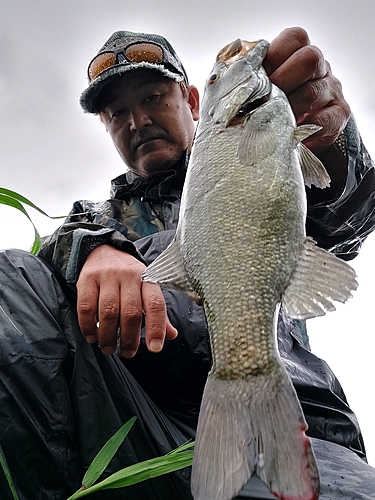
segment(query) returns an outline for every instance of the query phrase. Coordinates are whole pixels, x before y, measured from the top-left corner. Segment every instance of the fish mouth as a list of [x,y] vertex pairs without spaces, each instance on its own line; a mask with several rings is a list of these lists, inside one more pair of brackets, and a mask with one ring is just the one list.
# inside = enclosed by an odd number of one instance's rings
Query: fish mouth
[[248,115],[265,103],[269,100],[271,94],[268,94],[252,101],[250,100],[246,101],[238,110],[236,114],[228,123],[227,127],[232,127],[240,125],[245,121]]

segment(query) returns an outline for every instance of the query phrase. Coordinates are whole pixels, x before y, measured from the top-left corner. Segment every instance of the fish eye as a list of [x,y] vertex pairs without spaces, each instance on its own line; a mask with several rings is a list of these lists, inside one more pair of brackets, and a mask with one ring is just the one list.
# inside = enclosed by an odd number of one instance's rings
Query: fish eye
[[212,74],[209,78],[209,82],[210,84],[214,83],[218,80],[219,76],[218,74]]

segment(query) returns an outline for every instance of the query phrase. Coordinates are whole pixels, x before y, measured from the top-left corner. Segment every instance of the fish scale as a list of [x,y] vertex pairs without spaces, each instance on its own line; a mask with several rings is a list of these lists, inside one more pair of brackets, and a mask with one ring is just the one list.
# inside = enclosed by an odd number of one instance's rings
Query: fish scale
[[[281,241],[290,241],[295,235],[288,235],[275,216],[275,212],[281,214],[279,196],[276,197],[277,209],[270,209],[269,185],[273,184],[273,193],[275,189],[275,179],[279,179],[277,188],[282,189],[283,178],[278,176],[271,160],[268,175],[274,182],[259,181],[260,176],[266,177],[265,171],[259,176],[260,166],[250,166],[245,177],[238,161],[233,161],[238,145],[238,136],[232,133],[232,142],[216,131],[209,129],[209,139],[203,143],[210,143],[210,153],[204,158],[211,168],[197,174],[200,164],[194,163],[186,181],[187,193],[191,193],[186,204],[186,212],[191,214],[186,224],[185,240],[181,245],[181,249],[194,248],[187,265],[187,274],[193,276],[197,275],[196,262],[208,273],[200,273],[200,284],[204,291],[203,302],[210,304],[213,318],[210,322],[210,331],[215,359],[211,374],[218,373],[219,378],[226,378],[229,371],[244,376],[244,371],[261,370],[269,371],[269,363],[264,360],[269,356],[275,363],[274,348],[273,328],[275,308],[280,299],[280,293],[269,300],[270,292],[283,286],[267,286],[268,282],[281,274],[275,267],[282,267],[286,259],[281,256],[277,259]],[[250,353],[241,355],[252,361],[251,368],[238,363],[238,339],[243,339],[243,344]],[[246,271],[245,260],[255,262],[249,251],[262,256],[261,262],[257,259],[259,269],[249,275]],[[265,203],[255,206],[248,194],[256,190]],[[252,218],[260,222],[257,226],[253,223],[245,232],[242,221],[247,219],[250,211]],[[205,254],[207,232],[217,245]],[[198,134],[195,145],[200,147],[193,150],[193,155],[203,156]],[[296,185],[287,182],[290,192],[284,198],[295,196]],[[200,182],[208,187],[207,193],[203,198],[199,189]],[[218,298],[217,283],[226,284]],[[278,226],[280,234],[276,238],[276,230],[270,231],[270,225]],[[203,221],[199,215],[210,211],[210,217]],[[221,335],[222,330],[233,331],[233,335]],[[223,205],[233,208],[227,214],[222,209]],[[302,235],[304,215],[302,210],[300,229]],[[241,200],[240,206],[228,202],[237,199]],[[234,247],[228,242],[227,233],[234,242]],[[223,172],[222,164],[232,166]],[[234,260],[234,254],[241,255],[242,259]],[[284,251],[290,259],[287,246]],[[251,333],[246,325],[252,325]],[[248,294],[243,294],[243,289],[248,290]],[[230,311],[225,307],[231,303]],[[270,234],[272,241],[267,245]],[[198,204],[204,205],[200,211]],[[234,289],[241,293],[233,294]],[[259,323],[258,330],[253,327]],[[228,358],[233,361],[228,365]],[[222,361],[225,367],[219,366]],[[260,185],[265,187],[260,191]],[[212,220],[216,221],[212,227]]]
[[231,500],[255,472],[276,497],[285,500],[317,500],[319,493],[319,476],[310,440],[306,435],[307,425],[295,391],[278,353],[276,335],[276,321],[280,305],[291,318],[303,319],[320,315],[334,308],[332,300],[345,301],[357,285],[354,271],[344,262],[316,246],[315,241],[305,236],[306,198],[304,184],[328,187],[330,179],[323,165],[300,142],[320,128],[313,125],[297,126],[286,96],[270,82],[262,66],[269,45],[266,41],[250,42],[237,40],[220,51],[205,88],[201,111],[182,196],[179,222],[173,242],[146,270],[141,279],[181,290],[202,303],[206,314],[212,350],[212,365],[205,387],[199,416],[192,472],[192,493],[195,500]]

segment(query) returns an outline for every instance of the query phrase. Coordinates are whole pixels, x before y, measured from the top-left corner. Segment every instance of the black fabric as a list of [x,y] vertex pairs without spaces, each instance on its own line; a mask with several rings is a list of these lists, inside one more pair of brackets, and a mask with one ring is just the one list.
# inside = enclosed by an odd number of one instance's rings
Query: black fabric
[[[0,329],[1,341],[0,364],[0,441],[21,500],[63,500],[79,487],[85,470],[99,449],[122,424],[135,415],[139,419],[111,463],[105,475],[136,462],[164,454],[194,436],[200,398],[209,365],[210,356],[205,319],[201,308],[177,292],[165,294],[171,320],[179,329],[179,339],[168,342],[160,354],[151,354],[145,348],[143,340],[138,354],[130,360],[121,360],[115,355],[106,358],[95,345],[88,345],[78,329],[74,302],[66,297],[50,269],[39,259],[21,251],[0,252]],[[322,481],[322,499],[368,499],[375,490],[375,472],[349,448],[359,448],[360,433],[355,417],[345,403],[340,386],[329,368],[300,345],[302,324],[291,323],[281,316],[279,322],[281,354],[305,405],[312,435],[324,436],[328,441],[312,438]],[[190,469],[145,482],[130,488],[98,493],[91,498],[149,500],[190,499],[189,481]],[[173,231],[158,233],[139,242],[139,248],[149,262],[167,245],[173,235]],[[254,476],[241,492],[240,498],[274,498]],[[4,476],[0,473],[1,500],[12,500]],[[311,408],[319,408],[317,412],[328,425],[315,425]],[[333,433],[331,423],[344,422],[339,432]],[[315,374],[318,366],[324,367],[325,376]]]
[[[19,496],[20,500],[63,500],[79,488],[85,471],[103,444],[133,415],[137,420],[129,437],[120,448],[108,469],[106,475],[134,463],[161,455],[186,442],[186,438],[149,398],[116,356],[105,357],[95,345],[87,345],[77,325],[75,306],[65,296],[49,268],[39,259],[21,251],[0,251],[0,442]],[[188,470],[158,478],[128,488],[126,494],[135,500],[156,499],[190,499],[188,482],[190,474]],[[4,475],[0,469],[0,500],[12,500]],[[124,491],[114,490],[107,493],[99,493],[91,498],[110,499],[125,498]]]

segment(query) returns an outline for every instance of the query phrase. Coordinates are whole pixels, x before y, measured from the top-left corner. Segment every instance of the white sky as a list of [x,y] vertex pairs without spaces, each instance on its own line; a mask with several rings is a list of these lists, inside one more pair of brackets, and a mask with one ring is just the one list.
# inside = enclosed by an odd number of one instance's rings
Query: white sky
[[[111,34],[120,29],[160,33],[170,40],[183,62],[191,81],[201,92],[219,48],[239,37],[248,40],[264,38],[270,41],[288,26],[302,26],[307,30],[313,43],[320,47],[331,64],[334,73],[342,82],[345,96],[351,107],[368,150],[375,159],[375,62],[373,50],[375,43],[375,0],[317,0],[310,2],[283,0],[260,2],[237,0],[191,0],[184,2],[173,0],[131,2],[127,0],[0,0],[0,186],[19,191],[51,215],[67,215],[75,199],[103,200],[108,197],[110,179],[122,173],[124,168],[108,137],[96,118],[82,113],[78,103],[79,95],[86,85],[86,70],[88,63]],[[308,328],[313,351],[328,362],[338,377],[361,424],[370,463],[375,467],[375,434],[373,424],[373,386],[375,374],[375,350],[373,301],[375,272],[371,259],[375,249],[375,235],[370,235],[360,255],[352,264],[358,274],[360,286],[353,299],[325,317],[308,321]],[[22,215],[0,206],[0,248],[13,247],[29,249],[33,239],[32,227]],[[60,223],[49,220],[29,211],[41,234],[48,234]]]

